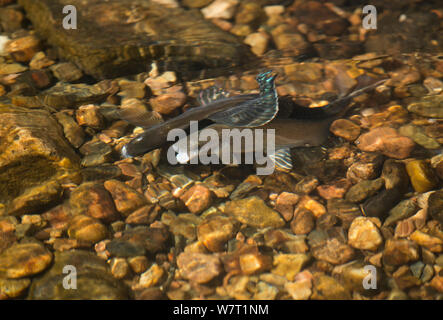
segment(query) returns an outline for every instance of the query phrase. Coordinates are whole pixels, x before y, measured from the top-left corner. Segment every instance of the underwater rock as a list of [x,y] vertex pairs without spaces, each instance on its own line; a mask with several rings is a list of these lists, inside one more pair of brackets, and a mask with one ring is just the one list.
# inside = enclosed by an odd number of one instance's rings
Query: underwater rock
[[[113,277],[109,270],[109,267],[106,261],[96,256],[94,253],[80,250],[74,250],[65,252],[56,252],[53,266],[47,272],[37,279],[34,279],[30,288],[28,298],[32,300],[115,300],[128,299],[128,292],[126,286],[121,282]],[[65,289],[63,285],[67,273],[63,273],[64,269],[68,265],[76,267],[77,283],[77,290]]]
[[286,223],[277,212],[267,206],[263,200],[257,197],[251,197],[246,199],[234,200],[226,203],[224,210],[225,213],[233,217],[242,223],[258,228],[272,227],[276,228],[281,227]]
[[71,181],[78,181],[79,158],[63,136],[63,132],[57,122],[47,111],[39,110],[34,110],[8,105],[0,105],[0,210],[7,214],[20,215],[46,206],[58,199],[61,195],[61,183]]
[[52,254],[45,247],[45,246],[37,242],[32,242],[28,243],[16,243],[0,254],[0,276],[5,276],[6,278],[15,279],[30,276],[39,273],[47,268],[52,261]]
[[153,61],[158,61],[167,66],[169,70],[188,71],[216,68],[229,68],[240,64],[242,60],[252,55],[246,47],[232,35],[221,30],[198,14],[179,8],[171,8],[160,4],[156,1],[122,0],[114,0],[104,3],[100,0],[93,0],[86,3],[81,0],[73,0],[68,4],[76,6],[78,18],[77,24],[82,27],[76,30],[64,29],[62,22],[65,16],[62,10],[66,2],[59,0],[20,0],[19,4],[23,6],[35,29],[52,45],[58,48],[61,56],[77,65],[86,73],[98,79],[112,78],[123,75],[144,72]]

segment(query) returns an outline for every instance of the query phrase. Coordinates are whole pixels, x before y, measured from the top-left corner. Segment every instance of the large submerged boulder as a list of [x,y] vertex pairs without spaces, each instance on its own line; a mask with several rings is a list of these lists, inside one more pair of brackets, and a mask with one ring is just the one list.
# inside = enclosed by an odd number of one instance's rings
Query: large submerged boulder
[[[146,71],[151,62],[155,61],[171,70],[183,72],[182,76],[191,77],[204,69],[216,69],[220,70],[239,65],[252,55],[247,46],[234,36],[222,30],[203,18],[199,12],[194,10],[188,11],[181,8],[168,7],[151,0],[92,0],[88,1],[72,0],[68,2],[61,0],[20,0],[19,2],[25,9],[27,15],[40,35],[47,39],[49,43],[58,48],[61,56],[75,63],[86,73],[100,79],[113,77]],[[63,29],[63,20],[67,14],[63,14],[63,7],[68,4],[75,6],[77,14],[77,29]]]
[[0,215],[5,214],[15,215],[32,214],[34,210],[39,210],[59,199],[62,192],[61,184],[65,182],[78,181],[79,158],[64,137],[62,129],[50,113],[44,110],[37,110],[0,104]]

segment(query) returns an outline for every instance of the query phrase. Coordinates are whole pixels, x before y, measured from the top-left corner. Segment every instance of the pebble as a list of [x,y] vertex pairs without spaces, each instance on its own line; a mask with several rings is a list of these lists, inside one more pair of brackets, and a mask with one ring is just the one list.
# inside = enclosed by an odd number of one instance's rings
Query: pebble
[[114,239],[107,243],[106,244],[106,250],[109,254],[111,256],[126,258],[140,256],[145,255],[146,251],[142,243],[133,242],[120,239]]
[[410,124],[409,124],[399,128],[399,133],[404,136],[406,136],[410,138],[416,143],[427,149],[437,149],[441,147],[441,145],[434,139],[426,135],[423,129],[420,127]]
[[358,217],[352,222],[348,232],[348,244],[356,249],[365,250],[376,251],[383,242],[383,238],[374,222],[370,218],[362,217]]
[[402,196],[401,192],[397,189],[386,189],[381,191],[375,195],[367,199],[360,207],[365,216],[372,217],[377,217],[383,220],[385,219],[391,209],[401,200]]
[[61,81],[68,82],[74,82],[79,80],[83,77],[83,73],[82,72],[77,66],[70,62],[62,62],[51,66],[50,69],[56,78]]
[[213,0],[183,0],[182,3],[185,6],[192,8],[201,8],[206,6],[210,4]]
[[383,253],[383,263],[389,265],[398,266],[406,264],[410,262],[417,261],[419,258],[419,250],[418,246],[415,242],[405,239],[388,239],[385,244],[385,247]]
[[220,260],[217,256],[208,254],[183,252],[179,255],[177,259],[177,263],[179,270],[180,274],[185,278],[193,282],[200,283],[198,284],[206,283],[218,276],[223,272],[223,268],[221,264]]
[[408,157],[412,151],[415,145],[411,139],[398,134],[394,128],[386,127],[381,127],[373,129],[367,133],[361,135],[356,142],[358,148],[363,151],[372,152],[379,152],[391,158],[398,159],[403,159]]
[[15,243],[0,254],[0,275],[4,275],[6,278],[13,279],[22,278],[39,273],[46,269],[52,263],[53,255],[41,243],[35,242],[31,242],[27,243]]
[[289,281],[294,281],[296,277],[310,259],[309,255],[303,254],[279,254],[274,256],[273,263],[273,267],[271,271],[274,274],[284,277]]
[[80,241],[84,241],[92,243],[98,242],[104,239],[108,236],[108,232],[107,228],[96,219],[85,215],[76,215],[70,220],[68,228],[68,233],[69,237]]
[[56,112],[55,116],[58,122],[62,125],[65,138],[76,148],[78,148],[84,143],[85,137],[85,133],[82,127],[80,127],[77,123],[68,113],[64,112]]
[[380,178],[373,180],[363,180],[359,182],[350,188],[346,194],[345,199],[348,201],[357,203],[361,202],[367,198],[372,196],[379,190],[384,186],[384,180]]
[[415,191],[422,193],[429,191],[433,189],[437,186],[438,181],[435,176],[433,170],[426,161],[422,160],[413,160],[406,163],[406,170],[410,178],[411,183]]
[[82,126],[88,126],[94,129],[95,129],[99,130],[104,128],[104,118],[100,112],[99,111],[99,107],[95,105],[83,105],[78,108],[76,112],[76,119],[78,124]]
[[291,282],[287,282],[283,285],[285,289],[294,300],[308,300],[312,294],[312,281],[310,280],[299,280],[301,281]]
[[235,16],[235,22],[237,25],[240,24],[250,25],[254,27],[258,27],[258,26],[264,17],[264,11],[259,3],[249,2],[240,2],[240,3]]
[[323,273],[316,273],[312,276],[314,276],[314,286],[313,293],[310,299],[323,300],[347,300],[351,299],[351,294],[345,288],[342,284],[332,277],[328,276]]
[[294,218],[291,222],[290,226],[293,233],[297,235],[300,235],[307,234],[313,230],[315,226],[315,218],[314,214],[310,211],[306,209],[302,209],[297,211],[297,213]]
[[88,85],[83,83],[71,84],[61,82],[57,82],[54,86],[40,93],[39,98],[47,105],[58,110],[66,108],[67,109],[72,109],[82,105],[87,105],[104,101],[109,94],[106,89],[106,82],[100,82],[94,85]]
[[349,166],[347,171],[346,176],[352,183],[357,183],[363,180],[369,180],[377,178],[379,174],[379,169],[381,165],[380,161],[368,162],[358,161]]
[[[34,279],[29,290],[28,298],[32,300],[115,300],[128,299],[128,293],[126,287],[120,280],[113,277],[109,270],[108,264],[102,259],[98,257],[94,253],[82,250],[72,250],[74,251],[56,252],[54,262],[51,268],[41,277]],[[67,265],[76,267],[77,284],[77,288],[72,290],[67,290],[63,287],[64,281],[60,281],[65,269]],[[72,281],[68,281],[68,284],[73,285]],[[69,274],[72,274],[71,268]]]
[[387,227],[393,225],[397,222],[401,220],[406,219],[414,215],[418,211],[418,207],[415,199],[405,199],[396,205],[395,207],[390,210],[389,215],[384,222],[383,226]]
[[191,213],[198,214],[202,212],[207,209],[211,205],[212,201],[212,193],[208,188],[201,184],[196,184],[184,193],[180,198],[184,203]]
[[[366,291],[369,289],[365,289],[363,285],[369,273],[365,269],[365,265],[362,261],[358,261],[353,261],[344,265],[334,267],[332,274],[335,277],[343,284],[345,288],[351,292],[354,291],[364,294],[369,292]],[[380,274],[380,270],[376,269],[376,274],[375,272],[376,280],[376,289],[380,287],[379,282],[381,278]],[[372,288],[371,291],[377,291]]]
[[437,275],[431,280],[430,284],[434,289],[441,293],[443,293],[443,276]]
[[237,225],[233,219],[228,217],[220,216],[214,216],[206,219],[199,225],[197,231],[198,239],[209,251],[214,252],[219,252],[224,251],[226,243],[235,236],[237,229]]
[[146,84],[142,82],[135,81],[131,81],[124,79],[117,82],[120,89],[120,91],[118,95],[123,97],[126,99],[142,99],[145,97],[146,93]]
[[268,255],[262,254],[257,250],[256,252],[240,254],[239,259],[239,265],[240,269],[243,274],[248,275],[258,274],[263,272],[268,271],[272,268],[272,257]]
[[309,194],[316,189],[319,183],[318,179],[312,176],[308,176],[303,178],[297,183],[295,187],[295,191],[298,193],[307,194]]
[[360,133],[360,127],[351,121],[346,119],[337,119],[331,124],[330,131],[335,135],[339,137],[341,137],[349,141],[353,141],[359,137]]
[[443,240],[437,237],[433,236],[430,235],[418,230],[415,230],[409,237],[410,239],[414,241],[421,246],[427,248],[429,251],[437,253],[441,253],[443,250]]
[[106,190],[110,193],[114,201],[115,206],[118,212],[119,212],[126,217],[137,209],[148,203],[147,202],[146,198],[141,194],[135,190],[129,187],[124,183],[115,179],[111,179],[104,182],[104,186]]
[[327,212],[325,206],[318,201],[308,196],[303,196],[297,205],[294,212],[294,216],[296,216],[298,211],[298,210],[305,209],[311,211],[313,215],[317,218],[323,215]]
[[443,94],[436,95],[426,96],[420,99],[420,101],[411,103],[407,106],[408,111],[412,112],[425,117],[434,118],[443,118]]
[[146,271],[149,265],[148,258],[147,260],[146,256],[132,256],[134,257],[129,257],[127,260],[129,265],[134,273],[138,274],[142,273]]
[[406,170],[404,163],[392,159],[388,159],[383,163],[382,173],[382,177],[385,182],[385,189],[398,189],[405,193],[409,187],[409,177]]
[[432,168],[434,168],[436,172],[438,177],[442,180],[443,180],[443,154],[439,154],[441,155],[437,155],[431,158],[431,164]]
[[20,62],[29,62],[38,51],[39,53],[40,45],[40,40],[34,36],[25,36],[25,37],[14,39],[8,42],[5,47],[5,51],[13,57],[15,61]]
[[155,221],[155,220],[158,215],[160,208],[159,206],[151,204],[147,204],[149,205],[142,206],[141,208],[137,209],[126,217],[125,222],[126,224],[141,225],[143,224],[148,225]]
[[246,44],[250,46],[252,51],[255,55],[260,56],[264,54],[267,50],[268,48],[270,37],[266,33],[262,32],[257,32],[249,34],[245,37],[244,42]]
[[292,220],[295,206],[299,200],[299,195],[293,193],[285,192],[281,192],[276,199],[275,210],[279,212],[285,220],[285,221],[289,221]]
[[52,65],[55,63],[54,61],[48,58],[44,52],[40,51],[35,54],[29,63],[30,69],[33,70],[38,70],[43,69]]
[[142,274],[140,275],[140,279],[138,283],[134,286],[133,285],[133,290],[135,290],[145,288],[150,288],[158,285],[162,282],[166,275],[166,273],[164,269],[160,266],[154,263],[149,269]]
[[428,214],[433,218],[440,222],[441,225],[443,225],[443,190],[439,190],[435,192],[434,192],[429,196],[428,201]]
[[239,2],[238,0],[215,0],[209,5],[201,10],[203,16],[207,19],[213,19],[215,18],[228,20],[234,17],[235,12],[237,6]]
[[317,187],[317,191],[319,195],[323,198],[327,200],[335,198],[343,198],[343,197],[351,186],[351,182],[347,179],[342,178],[331,184],[321,185]]
[[266,6],[262,9],[265,11],[266,15],[270,17],[276,15],[282,15],[280,14],[284,13],[285,7],[282,5],[269,5],[267,6]]
[[311,252],[314,257],[319,260],[323,260],[332,264],[336,265],[343,264],[349,261],[353,258],[355,253],[353,249],[349,246],[347,244],[343,243],[336,238],[327,239],[323,245],[318,245],[314,247],[311,247]]
[[17,279],[8,279],[0,277],[0,299],[4,299],[5,297],[10,299],[14,298],[18,298],[24,294],[31,283],[31,280],[27,278]]
[[171,231],[175,235],[181,235],[190,240],[195,240],[197,237],[197,227],[203,219],[193,214],[180,214],[177,216],[171,212],[167,212],[162,215],[162,222],[169,226]]
[[[359,207],[355,204],[347,201],[343,199],[330,199],[327,204],[327,215],[332,215],[336,218],[330,218],[325,221],[327,225],[323,228],[326,229],[329,224],[334,224],[339,220],[344,227],[348,228],[353,220],[357,217],[361,216],[361,211]],[[323,216],[318,219],[317,226],[321,221]]]
[[20,73],[26,71],[28,68],[18,63],[0,63],[0,75],[6,75]]
[[129,275],[130,270],[129,266],[127,262],[124,258],[112,258],[109,263],[110,267],[110,271],[115,278],[118,279],[122,279]]
[[274,210],[268,207],[263,200],[255,196],[244,199],[230,201],[226,203],[224,210],[225,213],[233,217],[239,221],[253,227],[260,228],[270,227],[277,228],[282,227],[285,223],[281,216]]
[[119,215],[115,208],[114,202],[110,194],[103,186],[103,184],[94,182],[86,182],[74,189],[71,194],[69,200],[69,204],[73,214],[84,214],[108,223],[115,221],[119,219]]
[[183,106],[186,101],[186,94],[180,91],[175,92],[166,93],[154,98],[151,98],[149,101],[153,110],[161,114],[167,115],[170,114],[182,106]]

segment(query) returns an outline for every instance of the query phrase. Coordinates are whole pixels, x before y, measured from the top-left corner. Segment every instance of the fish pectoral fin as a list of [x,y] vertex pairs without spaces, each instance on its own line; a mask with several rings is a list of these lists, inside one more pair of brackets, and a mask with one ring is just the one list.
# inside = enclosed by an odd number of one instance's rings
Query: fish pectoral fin
[[198,103],[202,106],[207,105],[214,101],[222,99],[229,97],[229,93],[221,88],[220,88],[216,86],[212,86],[199,92],[199,94],[196,98]]
[[268,154],[268,157],[274,162],[275,168],[282,170],[291,170],[293,166],[292,162],[291,151],[290,153],[290,148],[280,148],[282,149],[278,149],[272,154]]

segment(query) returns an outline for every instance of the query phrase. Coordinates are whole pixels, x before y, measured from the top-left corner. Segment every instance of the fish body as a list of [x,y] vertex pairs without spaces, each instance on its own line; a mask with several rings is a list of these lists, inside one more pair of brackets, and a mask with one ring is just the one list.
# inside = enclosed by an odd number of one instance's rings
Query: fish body
[[220,89],[209,91],[204,91],[204,93],[211,92],[209,96],[202,94],[199,97],[202,106],[193,108],[176,117],[159,124],[149,127],[142,133],[137,136],[122,148],[121,152],[123,157],[126,158],[140,155],[163,146],[167,142],[166,138],[171,129],[185,129],[189,127],[191,121],[197,121],[209,119],[217,123],[233,126],[250,127],[259,126],[265,124],[273,119],[278,111],[278,98],[274,81],[276,76],[271,74],[271,71],[258,74],[257,79],[260,89],[260,94],[247,94],[229,97],[227,93]]
[[[250,153],[259,154],[267,153],[277,167],[281,169],[292,169],[292,163],[290,153],[290,148],[319,146],[324,144],[327,140],[329,136],[329,129],[332,122],[341,117],[346,113],[350,106],[350,102],[353,98],[370,90],[383,83],[386,80],[381,80],[360,89],[354,91],[332,102],[327,106],[320,108],[301,108],[303,114],[298,115],[302,119],[292,118],[276,118],[264,125],[253,129],[250,134],[250,140],[245,139],[241,142],[240,149],[235,147],[235,143],[233,139],[224,139],[228,136],[226,132],[236,132],[237,136],[247,136],[244,127],[229,126],[224,124],[215,123],[202,130],[208,130],[202,135],[209,136],[209,130],[213,130],[217,133],[212,135],[218,137],[217,146],[210,151],[215,151],[217,157],[221,157],[224,151],[246,154]],[[183,146],[190,146],[194,136],[191,134],[184,138],[187,142],[180,139],[172,145],[173,150],[177,153],[176,159],[181,163],[196,163],[195,158],[200,156],[200,154]],[[197,138],[199,148],[205,145],[206,140]],[[268,147],[269,142],[272,142],[273,150],[270,154]],[[257,137],[263,141],[257,145]],[[272,135],[265,134],[272,131]],[[203,151],[207,153],[207,148]]]

